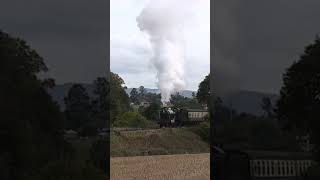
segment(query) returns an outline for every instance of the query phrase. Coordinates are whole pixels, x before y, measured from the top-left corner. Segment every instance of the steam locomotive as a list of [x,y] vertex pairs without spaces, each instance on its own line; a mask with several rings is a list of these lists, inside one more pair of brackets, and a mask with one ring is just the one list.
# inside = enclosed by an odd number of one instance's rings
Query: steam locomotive
[[158,124],[162,127],[179,127],[189,125],[196,125],[208,120],[209,116],[208,111],[200,109],[188,109],[184,108],[168,107],[162,107],[159,113]]

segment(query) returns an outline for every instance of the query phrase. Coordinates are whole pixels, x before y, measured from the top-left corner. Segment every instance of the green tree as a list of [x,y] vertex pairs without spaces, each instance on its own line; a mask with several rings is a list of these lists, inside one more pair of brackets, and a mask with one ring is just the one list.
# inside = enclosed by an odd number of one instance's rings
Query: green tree
[[130,96],[131,102],[135,103],[133,104],[138,104],[139,102],[139,94],[136,88],[133,88],[130,93]]
[[98,128],[106,128],[108,125],[107,121],[109,114],[109,101],[108,103],[109,97],[110,87],[110,83],[108,82],[106,77],[98,77],[94,82],[94,98],[91,103],[92,104],[93,114],[92,116],[94,117],[96,122],[95,123],[94,125]]
[[64,100],[65,100],[65,103],[66,107],[65,112],[67,120],[67,128],[75,129],[76,130],[82,127],[83,127],[90,122],[90,117],[91,109],[90,98],[85,88],[80,84],[74,84],[69,90],[67,95]]
[[236,116],[236,111],[234,109],[230,109],[230,108],[224,105],[222,99],[220,97],[216,97],[214,101],[213,107],[214,109],[213,118],[216,124],[223,123],[230,121],[231,117],[230,119],[231,113]]
[[283,85],[280,92],[280,98],[277,104],[276,110],[278,119],[282,126],[284,128],[301,135],[310,134],[312,140],[316,145],[316,151],[320,152],[320,123],[318,120],[320,117],[320,103],[319,99],[320,85],[320,39],[317,37],[314,42],[306,47],[299,60],[291,65],[287,70],[283,76]]
[[118,116],[121,114],[130,110],[130,99],[123,87],[124,83],[125,84],[123,79],[117,74],[111,72],[110,75],[110,112],[111,124],[113,124],[117,117]]
[[261,108],[263,109],[265,115],[263,116],[270,118],[274,117],[273,116],[273,106],[271,101],[269,97],[263,97],[262,100]]
[[311,120],[313,116],[318,104],[317,96],[319,91],[319,85],[317,88],[317,80],[319,76],[320,72],[320,60],[319,62],[320,54],[320,40],[317,38],[314,43],[306,47],[304,53],[301,57],[299,61],[294,63],[286,72],[283,77],[283,86],[281,90],[281,96],[279,102],[278,100],[277,109],[278,115],[280,120],[291,129],[292,128],[298,128],[304,131],[308,130],[310,126]]
[[59,158],[63,156],[64,142],[61,132],[63,128],[62,119],[62,115],[57,104],[53,102],[51,96],[47,93],[47,89],[55,85],[53,79],[43,80],[38,78],[38,74],[48,70],[41,56],[21,39],[13,37],[6,33],[0,31],[0,102],[1,115],[0,122],[0,130],[1,134],[0,139],[2,143],[0,154],[1,179],[5,180],[10,179],[14,180],[19,179],[25,179],[38,170],[48,161]]
[[210,96],[210,75],[211,74],[207,75],[203,81],[199,84],[199,86],[196,97],[197,97],[198,101],[203,104],[208,105]]
[[156,103],[161,104],[161,94],[149,93],[145,93],[141,98],[148,102],[152,103]]
[[170,103],[175,106],[181,108],[186,108],[197,109],[201,109],[202,107],[197,100],[197,99],[190,98],[186,97],[183,96],[178,93],[171,95]]
[[195,92],[192,92],[192,98],[195,99],[196,97],[196,96]]
[[140,86],[139,89],[139,93],[142,97],[145,93],[146,95],[146,88],[145,90],[144,86]]
[[150,105],[150,106],[147,107],[143,110],[142,115],[148,119],[148,120],[155,121],[159,118],[159,114],[160,108],[161,108],[159,103],[152,102]]

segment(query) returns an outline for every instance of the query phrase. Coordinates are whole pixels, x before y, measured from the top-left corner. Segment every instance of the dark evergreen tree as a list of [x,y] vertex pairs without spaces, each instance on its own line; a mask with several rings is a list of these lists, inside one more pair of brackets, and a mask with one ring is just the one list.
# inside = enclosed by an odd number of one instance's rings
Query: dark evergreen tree
[[148,120],[155,121],[159,118],[160,105],[161,104],[157,103],[154,102],[149,105],[151,106],[146,107],[142,113],[142,115],[146,117]]
[[262,100],[261,108],[262,108],[264,112],[264,116],[268,118],[272,118],[274,116],[273,113],[273,106],[271,101],[269,97],[263,97]]
[[142,97],[145,93],[146,95],[146,88],[145,90],[144,86],[140,86],[139,89],[139,93]]
[[54,82],[52,79],[46,80],[42,80],[38,78],[38,74],[48,70],[41,56],[34,50],[29,47],[26,42],[18,38],[11,37],[9,34],[0,31],[0,109],[1,113],[0,124],[0,139],[2,143],[0,151],[0,176],[2,180],[15,180],[26,179],[36,172],[48,162],[54,159],[62,158],[65,153],[62,132],[63,128],[62,123],[62,115],[57,104],[53,102],[51,96],[47,93],[47,89],[54,86]]
[[90,98],[85,88],[80,84],[74,84],[70,89],[68,92],[68,95],[64,98],[66,107],[65,112],[67,120],[66,128],[70,128],[76,130],[87,125],[90,121],[91,106],[90,102]]
[[124,83],[123,79],[117,74],[111,72],[110,75],[110,115],[111,125],[116,119],[116,117],[125,112],[129,111],[130,109],[130,99],[123,87]]
[[195,92],[192,92],[192,98],[195,99],[196,97],[196,96]]
[[94,98],[92,102],[92,106],[93,112],[92,117],[95,118],[95,126],[98,128],[102,128],[107,127],[107,123],[109,107],[109,101],[108,103],[110,87],[109,83],[105,77],[98,77],[94,82]]
[[136,88],[133,88],[130,93],[130,98],[132,103],[137,104],[139,103],[139,94]]
[[181,108],[187,108],[196,109],[200,109],[202,108],[201,104],[198,103],[197,99],[190,98],[186,97],[183,96],[178,93],[171,95],[170,103],[175,106]]
[[278,119],[282,126],[284,128],[299,135],[304,135],[308,134],[311,135],[312,142],[316,144],[316,151],[320,152],[320,131],[319,133],[320,125],[320,100],[319,98],[320,90],[320,40],[317,36],[315,42],[306,47],[304,52],[301,56],[299,60],[289,67],[283,77],[283,85],[280,92],[280,98],[277,104],[276,110]]
[[211,74],[207,75],[203,81],[199,84],[199,88],[197,92],[196,96],[199,102],[203,104],[208,105],[210,96],[210,75]]

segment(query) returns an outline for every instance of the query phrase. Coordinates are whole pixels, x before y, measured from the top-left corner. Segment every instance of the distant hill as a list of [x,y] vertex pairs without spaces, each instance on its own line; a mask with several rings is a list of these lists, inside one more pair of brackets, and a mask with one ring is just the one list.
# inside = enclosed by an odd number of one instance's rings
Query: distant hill
[[270,98],[271,101],[274,106],[279,96],[275,94],[266,93],[251,91],[244,90],[240,90],[232,93],[230,93],[221,97],[223,101],[224,105],[234,108],[238,113],[244,112],[253,114],[258,115],[262,115],[263,111],[261,107],[262,102],[262,98],[266,97]]
[[[239,113],[244,112],[259,115],[263,112],[261,108],[262,97],[269,97],[274,105],[279,95],[274,94],[243,90],[239,90],[228,94],[221,97],[225,106],[232,107]],[[60,85],[56,85],[53,89],[49,91],[53,98],[60,106],[63,111],[65,107],[64,102],[64,98],[73,84],[71,83],[68,83]],[[81,83],[86,88],[88,92],[90,97],[93,97],[93,90],[94,88],[92,84],[87,84]],[[183,96],[190,98],[192,97],[192,92],[197,92],[189,90],[183,90],[178,93]],[[147,92],[159,94],[161,90],[157,89],[145,88]],[[133,88],[129,88],[125,90],[128,96]]]
[[[195,91],[187,90],[181,90],[183,91],[179,91],[179,94],[185,97],[191,98],[192,96],[193,91],[195,93],[196,93]],[[158,89],[145,88],[145,89],[147,93],[151,93],[160,94],[160,90]],[[126,92],[129,96],[130,94],[130,93],[133,88],[128,88],[127,90],[126,88]]]

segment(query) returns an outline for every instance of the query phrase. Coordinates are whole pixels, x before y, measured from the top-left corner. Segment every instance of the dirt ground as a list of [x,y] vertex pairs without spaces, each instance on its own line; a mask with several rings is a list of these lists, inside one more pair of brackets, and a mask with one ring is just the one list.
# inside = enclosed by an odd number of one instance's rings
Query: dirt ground
[[143,156],[129,157],[117,157],[111,158],[111,180],[146,180],[172,180],[170,179],[179,180],[210,180],[210,156],[207,152],[207,154],[194,154],[172,155]]

